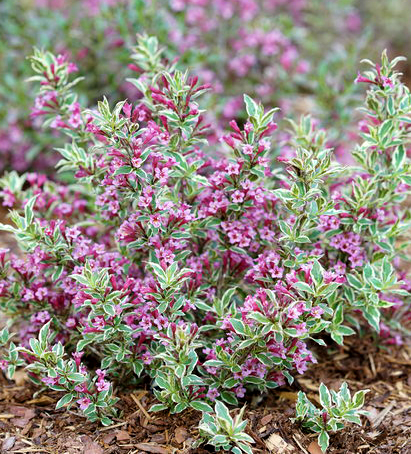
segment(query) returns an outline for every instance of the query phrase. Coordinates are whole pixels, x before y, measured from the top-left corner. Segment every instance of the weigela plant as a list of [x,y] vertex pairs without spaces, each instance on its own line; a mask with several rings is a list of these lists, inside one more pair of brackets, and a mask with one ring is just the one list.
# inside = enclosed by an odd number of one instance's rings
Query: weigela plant
[[233,420],[227,407],[221,402],[217,401],[215,405],[215,414],[204,413],[203,417],[199,425],[200,439],[197,441],[201,443],[205,442],[215,447],[217,451],[223,450],[231,452],[235,454],[240,454],[244,452],[247,454],[252,454],[252,450],[249,443],[254,443],[254,439],[244,432],[248,421],[247,420],[241,421],[245,408],[244,406]]
[[329,445],[329,432],[335,432],[343,429],[346,422],[361,425],[360,415],[368,413],[360,409],[363,407],[365,395],[369,390],[364,390],[358,391],[352,398],[346,382],[341,385],[339,392],[328,389],[322,382],[319,388],[319,393],[321,408],[318,408],[313,404],[309,400],[304,392],[299,391],[296,406],[296,417],[292,420],[301,423],[303,427],[319,434],[318,441],[322,451],[325,452]]
[[[292,125],[288,147],[293,148],[293,157],[279,159],[284,169],[272,166],[271,137],[277,127],[274,121],[276,109],[268,110],[245,94],[246,122],[230,121],[231,132],[212,148],[206,139],[213,125],[206,125],[199,97],[211,87],[162,60],[156,39],[141,35],[134,57],[144,72],[133,82],[143,96],[137,104],[124,101],[111,105],[104,97],[95,110],[84,109],[75,94],[69,62],[37,50],[31,60],[40,89],[36,104],[44,125],[66,133],[72,141],[57,151],[62,155],[57,167],[75,182],[70,184],[56,183],[39,174],[7,174],[1,181],[4,204],[11,208],[12,226],[3,224],[2,229],[14,233],[23,253],[17,255],[0,252],[0,302],[3,313],[19,322],[19,345],[10,344],[1,366],[10,371],[26,363],[33,381],[65,393],[59,405],[76,404],[92,419],[109,425],[114,403],[113,386],[150,379],[158,403],[152,409],[179,412],[189,407],[209,413],[215,400],[235,405],[249,392],[262,392],[292,382],[294,373],[303,373],[316,358],[310,348],[314,342],[322,346],[332,339],[338,343],[358,331],[372,330],[390,343],[399,343],[409,314],[409,282],[400,267],[410,222],[407,210],[402,204],[410,190],[411,163],[407,153],[410,144],[411,96],[394,69],[397,60],[390,62],[383,53],[382,63],[356,79],[369,85],[361,130],[362,140],[353,154],[359,166],[343,168],[335,162],[324,131],[317,130],[309,116]],[[86,369],[92,364],[101,366],[96,372]]]

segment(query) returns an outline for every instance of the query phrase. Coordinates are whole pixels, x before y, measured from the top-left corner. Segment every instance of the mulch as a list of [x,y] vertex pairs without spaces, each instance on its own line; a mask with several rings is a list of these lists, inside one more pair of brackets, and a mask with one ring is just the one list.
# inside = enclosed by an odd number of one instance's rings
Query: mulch
[[[366,409],[370,415],[362,417],[362,426],[349,425],[345,430],[331,436],[330,447],[327,452],[335,454],[411,454],[411,345],[378,349],[370,338],[357,339],[351,338],[343,348],[330,347],[327,355],[322,354],[321,361],[302,376],[298,377],[292,386],[279,389],[262,396],[256,395],[246,402],[247,408],[245,416],[249,421],[247,432],[255,439],[253,453],[300,454],[321,454],[313,434],[306,433],[289,421],[294,415],[295,402],[299,389],[305,391],[314,403],[318,402],[318,386],[321,381],[337,391],[342,381],[347,381],[352,391],[366,388],[371,390],[366,397]],[[46,392],[36,395],[36,390],[27,380],[26,374],[22,370],[12,382],[0,376],[0,452],[12,453],[93,454],[194,453],[203,454],[214,451],[212,447],[190,448],[198,436],[197,426],[201,415],[193,409],[177,415],[171,415],[165,411],[158,413],[147,413],[154,399],[148,388],[121,395],[118,405],[121,414],[111,427],[102,427],[97,424],[88,422],[76,412],[63,409],[57,411],[53,408],[59,397],[58,393]]]

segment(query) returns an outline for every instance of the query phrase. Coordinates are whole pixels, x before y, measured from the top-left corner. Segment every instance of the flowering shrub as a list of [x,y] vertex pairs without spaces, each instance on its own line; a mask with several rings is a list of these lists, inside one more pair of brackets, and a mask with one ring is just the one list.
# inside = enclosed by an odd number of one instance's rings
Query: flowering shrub
[[295,421],[302,422],[303,427],[307,428],[314,432],[319,433],[318,442],[323,452],[325,452],[329,444],[329,431],[343,430],[345,421],[361,425],[360,415],[368,413],[360,409],[363,407],[365,395],[369,390],[358,391],[352,398],[346,382],[341,385],[339,392],[331,391],[322,383],[319,388],[320,401],[322,408],[318,409],[309,401],[305,393],[299,391],[296,407],[296,416]]
[[[74,92],[78,79],[71,80],[71,65],[64,59],[37,50],[30,60],[40,86],[35,113],[49,126],[65,133],[72,139],[60,152],[58,168],[76,178],[73,184],[56,183],[39,174],[7,174],[1,181],[4,204],[13,209],[10,215],[14,225],[2,225],[2,229],[14,233],[23,251],[19,256],[1,251],[0,308],[6,315],[19,321],[19,344],[10,343],[1,366],[11,372],[24,363],[35,383],[65,393],[58,405],[77,404],[89,418],[109,425],[114,409],[113,384],[135,383],[149,376],[158,402],[152,409],[180,412],[189,407],[211,413],[214,400],[236,405],[247,391],[271,389],[292,381],[294,373],[303,373],[316,358],[311,350],[313,340],[321,346],[333,340],[340,344],[357,330],[370,329],[392,343],[401,343],[402,323],[410,316],[409,295],[410,283],[399,266],[406,243],[402,235],[410,228],[407,210],[401,206],[411,188],[411,162],[407,152],[410,146],[411,96],[394,68],[399,59],[390,62],[384,52],[381,66],[370,63],[370,70],[356,79],[368,84],[360,142],[353,154],[359,165],[345,169],[335,162],[324,131],[317,131],[309,116],[292,125],[290,144],[295,157],[279,159],[285,168],[273,170],[270,165],[271,137],[278,127],[274,121],[276,109],[268,110],[244,94],[247,121],[242,126],[231,120],[231,133],[222,137],[220,146],[210,149],[205,138],[212,126],[204,124],[204,113],[198,100],[210,87],[187,73],[180,72],[160,59],[155,38],[140,36],[136,57],[144,73],[133,82],[143,95],[138,103],[100,101],[96,110],[83,109]],[[101,366],[96,372],[88,369],[95,363]]]

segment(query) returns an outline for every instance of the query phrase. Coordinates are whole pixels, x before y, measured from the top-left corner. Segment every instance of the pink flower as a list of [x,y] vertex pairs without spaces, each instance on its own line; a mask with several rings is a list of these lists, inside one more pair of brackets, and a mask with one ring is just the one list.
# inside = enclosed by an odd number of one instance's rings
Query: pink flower
[[247,122],[244,126],[244,129],[248,135],[251,131],[255,130],[254,129],[254,126],[248,121]]
[[242,147],[242,149],[243,153],[247,155],[252,155],[254,153],[254,149],[252,145],[247,144]]
[[52,386],[58,384],[59,378],[57,377],[44,377],[40,380],[44,383],[49,386]]
[[240,165],[237,163],[230,163],[227,167],[226,172],[230,175],[238,175],[240,172]]
[[234,391],[237,397],[239,398],[243,398],[245,395],[246,389],[244,387],[240,386],[238,386]]
[[106,381],[102,380],[98,380],[96,383],[96,387],[99,393],[100,392],[109,390],[110,386],[110,383]]
[[75,361],[76,366],[79,367],[80,365],[82,355],[83,357],[84,352],[82,351],[78,352],[74,352],[72,355],[72,356]]
[[89,406],[91,404],[91,400],[87,397],[80,398],[82,399],[77,400],[77,402],[81,411],[85,411]]
[[307,323],[303,322],[302,323],[292,326],[292,328],[296,329],[298,337],[299,336],[301,336],[308,332],[307,327],[306,329],[306,324]]
[[217,389],[218,388],[210,388],[207,393],[207,398],[214,402],[216,399],[220,394]]
[[312,308],[310,312],[310,315],[315,318],[320,318],[324,311],[320,306],[316,306]]
[[232,201],[235,203],[242,203],[244,199],[244,195],[242,191],[236,190],[232,195]]
[[153,360],[154,359],[149,351],[147,351],[142,355],[142,359],[144,363],[145,364],[150,365]]

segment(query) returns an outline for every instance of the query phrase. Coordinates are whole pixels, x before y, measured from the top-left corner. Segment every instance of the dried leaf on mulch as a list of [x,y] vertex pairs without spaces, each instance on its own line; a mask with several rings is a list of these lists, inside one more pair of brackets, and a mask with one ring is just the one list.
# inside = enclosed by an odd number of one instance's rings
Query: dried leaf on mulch
[[310,454],[324,454],[319,445],[318,442],[314,441],[312,442],[311,442],[307,449]]

